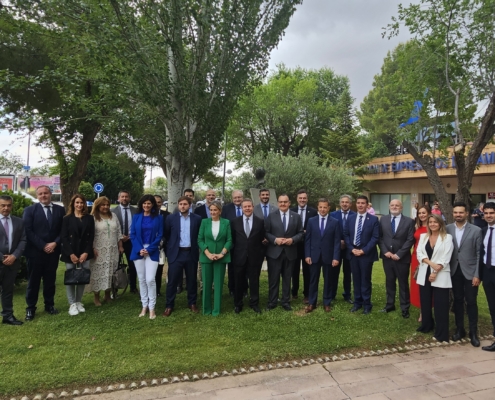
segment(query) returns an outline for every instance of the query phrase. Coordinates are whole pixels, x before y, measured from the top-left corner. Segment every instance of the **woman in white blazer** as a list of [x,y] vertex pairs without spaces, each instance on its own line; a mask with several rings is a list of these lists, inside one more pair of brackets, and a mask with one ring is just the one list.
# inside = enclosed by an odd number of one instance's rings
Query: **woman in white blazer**
[[[416,330],[425,333],[435,330],[434,336],[439,342],[449,341],[449,290],[452,286],[450,270],[450,261],[453,250],[453,243],[452,236],[446,232],[446,225],[440,215],[431,214],[428,218],[427,223],[428,231],[420,236],[417,251],[417,256],[419,264],[419,269],[417,278],[417,282],[420,287],[420,298],[422,318],[422,325]],[[432,304],[433,304],[436,323],[436,327],[432,314]]]

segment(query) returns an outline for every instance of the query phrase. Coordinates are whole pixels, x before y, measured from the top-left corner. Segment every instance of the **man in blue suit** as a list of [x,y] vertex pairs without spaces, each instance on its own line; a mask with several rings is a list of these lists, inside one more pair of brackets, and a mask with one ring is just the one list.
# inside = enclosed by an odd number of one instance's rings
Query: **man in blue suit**
[[26,294],[26,322],[34,319],[41,281],[43,279],[43,292],[45,311],[52,315],[58,314],[58,310],[54,306],[55,284],[60,252],[60,233],[65,212],[64,208],[51,202],[51,189],[43,184],[36,189],[38,203],[28,207],[24,210],[23,217],[27,240],[25,254],[27,261],[28,284]]
[[372,287],[371,279],[373,263],[378,260],[377,246],[379,239],[379,221],[377,217],[367,213],[368,198],[365,196],[358,196],[356,202],[357,213],[348,217],[347,225],[344,233],[344,237],[347,249],[347,255],[350,260],[354,289],[354,305],[351,309],[351,312],[355,312],[364,307],[363,314],[370,314],[372,307],[371,299]]
[[331,270],[338,267],[340,263],[340,244],[341,234],[339,222],[328,214],[330,209],[330,202],[326,199],[318,199],[318,215],[309,219],[307,225],[305,236],[305,260],[309,267],[310,277],[308,305],[305,309],[306,314],[311,312],[317,307],[318,286],[322,266],[324,279],[323,300],[324,308],[325,312],[331,312]]
[[164,234],[165,250],[169,265],[168,274],[168,280],[166,294],[166,308],[163,315],[167,317],[170,316],[173,310],[178,287],[183,275],[183,271],[185,271],[188,302],[188,308],[195,313],[200,312],[196,305],[197,299],[197,268],[199,259],[198,234],[202,219],[198,215],[188,213],[192,202],[190,198],[186,196],[181,196],[178,201],[179,213],[175,213],[168,216],[165,222],[165,230]]
[[351,279],[352,281],[350,261],[347,257],[346,247],[344,237],[344,232],[348,217],[356,213],[350,209],[352,204],[352,196],[345,194],[340,197],[340,210],[335,211],[330,214],[331,216],[339,221],[342,237],[341,235],[341,246],[342,260],[338,267],[331,269],[331,288],[332,302],[335,298],[337,293],[340,273],[341,266],[342,266],[343,278],[343,293],[344,301],[353,304],[351,293]]

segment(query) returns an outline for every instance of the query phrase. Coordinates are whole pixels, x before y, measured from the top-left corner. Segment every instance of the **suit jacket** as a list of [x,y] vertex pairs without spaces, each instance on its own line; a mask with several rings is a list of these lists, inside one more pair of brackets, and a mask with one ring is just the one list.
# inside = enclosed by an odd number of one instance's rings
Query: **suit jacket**
[[[124,232],[124,222],[122,216],[122,211],[120,205],[116,206],[118,207],[111,208],[111,212],[112,212],[116,215],[118,220],[120,224],[122,235]],[[132,219],[134,215],[139,211],[136,207],[129,205],[129,207],[131,214],[131,227],[132,225]],[[130,229],[129,232],[130,234]]]
[[[488,230],[489,226],[488,225],[480,229],[481,230],[482,240],[480,248],[479,267],[479,275],[480,280],[484,280],[484,273],[486,266],[485,262],[484,261],[485,253],[484,238],[486,237]],[[492,237],[492,241],[495,240],[495,232]]]
[[[276,210],[270,214],[265,220],[265,237],[269,242],[266,254],[267,257],[278,258],[284,250],[288,260],[296,260],[298,256],[297,245],[303,238],[303,230],[301,218],[298,214],[288,210],[286,216],[288,219],[287,230],[286,232],[282,224],[281,210]],[[291,246],[280,246],[275,244],[275,239],[279,237],[284,238],[292,238],[293,242]]]
[[[318,213],[316,209],[308,206],[306,206],[305,213],[306,214],[305,217],[303,226],[303,230],[307,230],[308,220],[313,217],[316,216],[317,216]],[[290,208],[290,210],[298,214],[299,214],[299,206],[294,207]],[[304,247],[304,243],[303,241],[303,245]]]
[[[439,236],[435,245],[431,259],[430,259],[433,263],[443,265],[444,268],[438,273],[435,281],[430,284],[433,286],[443,288],[451,288],[452,284],[450,270],[450,261],[454,247],[452,237],[449,233],[445,238]],[[425,247],[428,241],[428,237],[426,233],[420,235],[420,237],[417,248],[417,257],[419,264],[419,268],[418,275],[416,280],[418,284],[424,286],[425,284],[427,271],[430,267],[430,272],[433,271],[430,266],[422,262],[422,259],[429,258],[426,252]]]
[[[90,215],[84,215],[79,222],[77,217],[73,214],[69,214],[63,218],[61,234],[61,241],[62,245],[61,250],[61,261],[68,263],[73,263],[69,255],[73,254],[79,257],[84,253],[88,254],[87,260],[94,258],[93,247],[95,232],[95,224],[94,217]],[[81,232],[79,232],[80,223],[82,226]]]
[[[341,210],[337,210],[330,213],[330,216],[336,219],[339,223],[341,231],[342,237],[341,235],[341,240],[344,240],[344,228],[342,216],[342,212]],[[351,214],[352,215],[356,214],[357,213],[349,209],[347,216],[347,220]]]
[[481,228],[470,223],[466,223],[460,244],[457,243],[456,234],[456,229],[455,222],[451,224],[447,225],[447,232],[452,236],[454,248],[450,262],[450,269],[452,277],[455,273],[459,264],[463,274],[466,279],[471,280],[475,277],[480,278],[479,266],[480,252],[483,244]]
[[200,261],[202,264],[207,263],[213,263],[204,253],[207,248],[211,254],[220,254],[223,249],[227,249],[227,254],[218,262],[227,263],[231,262],[230,250],[232,246],[232,236],[230,222],[224,218],[220,218],[220,228],[216,240],[212,234],[212,221],[211,217],[206,219],[202,220],[198,237],[198,245],[200,249]]
[[266,248],[266,246],[262,243],[265,237],[264,220],[257,217],[253,213],[252,220],[252,224],[249,237],[246,236],[244,228],[245,220],[243,216],[237,217],[231,222],[233,249],[236,250],[232,252],[232,262],[237,265],[243,265],[246,260],[252,265],[261,265],[264,259]]
[[322,237],[319,224],[320,218],[318,215],[309,219],[305,235],[305,257],[311,257],[313,263],[317,263],[321,256],[323,264],[331,264],[334,259],[340,261],[341,253],[341,232],[339,222],[328,214],[324,232]]
[[[254,208],[254,215],[260,218],[264,219],[263,209],[262,208],[261,204],[257,204]],[[268,206],[268,214],[269,214],[277,210],[278,210],[278,208],[270,204]]]
[[380,222],[380,236],[379,243],[381,258],[387,258],[383,255],[388,252],[395,254],[400,258],[397,262],[410,264],[411,260],[411,249],[413,246],[415,241],[414,237],[415,227],[415,222],[411,218],[401,215],[400,222],[396,229],[395,235],[392,231],[391,221],[393,217],[389,214],[381,217]]
[[54,251],[55,254],[60,254],[61,248],[61,241],[60,236],[63,218],[65,214],[65,209],[61,206],[53,204],[52,209],[52,226],[50,227],[42,203],[36,203],[24,209],[23,218],[27,241],[25,252],[25,257],[37,257],[46,254],[43,250],[47,243],[56,242],[57,244]]
[[[181,213],[174,213],[167,217],[165,224],[165,231],[164,235],[165,247],[165,251],[169,264],[174,262],[176,260],[179,253],[180,241],[180,223]],[[200,216],[193,213],[189,215],[190,221],[190,233],[191,249],[190,253],[195,263],[197,263],[199,258],[198,237],[200,225],[202,220]]]
[[[132,245],[132,249],[130,257],[131,260],[136,260],[144,258],[139,253],[141,249],[143,249],[145,243],[142,242],[142,223],[144,215],[143,213],[138,213],[133,216],[131,225],[130,238]],[[153,222],[151,236],[151,242],[147,248],[150,259],[159,262],[159,246],[163,236],[163,219],[162,215],[158,215],[152,218]]]
[[[232,221],[236,218],[238,218],[237,213],[236,207],[234,203],[230,203],[226,205],[222,208],[222,210],[221,217],[227,219],[231,222]],[[241,215],[242,213],[242,205],[241,208]]]
[[20,258],[23,254],[26,246],[27,240],[25,231],[24,227],[24,223],[22,219],[18,217],[10,215],[10,219],[9,223],[12,223],[12,242],[9,249],[5,242],[5,238],[8,234],[4,228],[3,223],[0,223],[0,261],[3,260],[3,256],[13,254],[16,258],[15,264],[20,262]]
[[204,204],[198,207],[197,206],[193,213],[199,216],[203,219],[209,218],[206,209],[206,204]]
[[[361,236],[361,249],[365,253],[360,258],[372,263],[373,262],[378,260],[378,254],[376,246],[378,243],[380,234],[379,229],[379,221],[377,217],[366,213],[364,219]],[[354,243],[354,239],[356,228],[356,222],[358,215],[357,213],[348,216],[346,227],[344,234],[344,238],[347,250],[347,258],[350,259],[352,255],[352,250],[355,249]]]

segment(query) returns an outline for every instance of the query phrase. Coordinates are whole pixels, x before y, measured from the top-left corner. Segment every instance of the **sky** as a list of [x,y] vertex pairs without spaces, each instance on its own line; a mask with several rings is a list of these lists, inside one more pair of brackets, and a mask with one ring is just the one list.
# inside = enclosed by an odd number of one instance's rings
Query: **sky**
[[[362,100],[371,89],[374,75],[380,72],[381,65],[388,51],[393,49],[402,41],[406,41],[409,37],[405,29],[398,37],[390,40],[381,38],[382,28],[391,22],[391,17],[397,14],[398,0],[304,0],[303,4],[298,7],[278,47],[272,52],[270,60],[270,69],[275,69],[277,64],[284,63],[287,67],[294,68],[298,66],[309,69],[318,69],[324,67],[332,68],[337,74],[349,76],[351,86],[351,93],[355,100],[355,106],[358,107]],[[27,140],[16,140],[6,132],[0,132],[0,153],[6,149],[25,158],[27,154]],[[46,150],[31,145],[30,163],[32,167],[41,166],[43,157],[49,156]],[[153,171],[153,177],[163,176],[163,172],[156,167]]]

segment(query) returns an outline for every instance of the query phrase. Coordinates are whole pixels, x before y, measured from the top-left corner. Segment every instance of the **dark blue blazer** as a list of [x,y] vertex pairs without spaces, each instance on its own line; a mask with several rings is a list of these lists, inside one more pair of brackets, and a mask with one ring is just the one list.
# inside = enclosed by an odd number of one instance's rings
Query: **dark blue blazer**
[[[174,213],[167,217],[165,224],[165,228],[164,239],[166,243],[165,248],[166,255],[170,264],[176,260],[179,253],[180,241],[180,213]],[[188,217],[191,218],[190,223],[191,249],[190,253],[193,258],[193,261],[197,263],[199,259],[198,235],[202,220],[200,216],[193,213]]]
[[[132,248],[130,256],[131,261],[144,258],[138,253],[144,248],[144,244],[142,241],[142,234],[141,227],[144,214],[141,212],[134,215],[132,219],[130,238],[132,244]],[[150,259],[154,261],[159,261],[159,248],[160,242],[163,236],[163,215],[158,215],[153,218],[153,223],[151,237],[152,241],[147,249]]]
[[194,210],[194,214],[198,215],[203,219],[204,219],[208,218],[208,215],[206,211],[206,205],[202,205],[198,207]]
[[[359,258],[372,262],[377,261],[378,259],[377,245],[379,240],[379,222],[378,217],[372,215],[366,212],[363,223],[363,227],[361,237],[361,249],[365,253]],[[352,254],[351,252],[355,247],[353,242],[354,240],[356,219],[359,214],[355,213],[347,218],[347,228],[344,233],[344,238],[347,249],[347,256],[349,260]]]
[[[330,216],[336,219],[339,223],[341,231],[341,240],[344,240],[344,229],[342,216],[342,212],[341,210],[337,210],[330,213]],[[353,215],[357,213],[349,209],[347,219],[348,220],[351,215]]]
[[317,263],[321,256],[323,264],[331,264],[334,259],[340,261],[341,253],[340,244],[342,236],[338,220],[330,216],[327,216],[328,219],[325,228],[323,236],[321,234],[319,224],[319,217],[318,215],[309,219],[307,224],[305,236],[305,257],[311,257],[313,263]]
[[47,243],[55,242],[58,243],[53,253],[60,254],[61,248],[61,242],[60,235],[62,227],[63,218],[65,214],[65,208],[54,203],[52,209],[52,226],[50,229],[46,215],[41,203],[36,203],[24,209],[23,218],[27,240],[24,256],[29,257],[36,257],[45,253],[43,249]]
[[[222,210],[221,217],[229,220],[230,222],[237,218],[237,211],[236,207],[234,203],[230,203],[226,205],[225,205]],[[241,216],[242,214],[242,205],[241,207]]]

